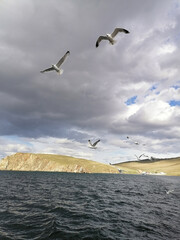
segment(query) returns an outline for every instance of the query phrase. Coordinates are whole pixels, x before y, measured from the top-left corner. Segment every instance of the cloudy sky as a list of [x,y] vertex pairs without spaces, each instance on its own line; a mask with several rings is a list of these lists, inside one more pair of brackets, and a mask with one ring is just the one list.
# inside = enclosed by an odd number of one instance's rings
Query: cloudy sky
[[[180,0],[153,0],[149,1],[139,0],[10,0],[0,0],[0,158],[18,152],[50,153],[61,154],[90,159],[106,163],[111,163],[134,160],[136,155],[143,153],[149,156],[160,157],[180,156],[180,47]],[[112,46],[107,41],[101,41],[99,48],[94,47],[98,36],[113,32],[115,27],[122,27],[129,30],[130,34],[119,33],[116,37],[116,44]],[[62,66],[64,73],[60,77],[56,72],[40,73],[44,68],[49,67],[60,59],[68,49],[71,54]],[[88,149],[87,144],[88,139],[94,140],[101,139],[97,150]],[[134,144],[137,140],[139,145]]]

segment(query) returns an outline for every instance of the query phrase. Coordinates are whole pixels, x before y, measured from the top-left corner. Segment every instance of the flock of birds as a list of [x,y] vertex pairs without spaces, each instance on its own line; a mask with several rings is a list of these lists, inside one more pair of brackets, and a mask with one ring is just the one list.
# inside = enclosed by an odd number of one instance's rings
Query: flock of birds
[[[114,45],[115,41],[116,42],[114,39],[114,38],[119,32],[123,32],[128,35],[129,31],[123,28],[115,28],[113,32],[111,34],[107,34],[104,36],[99,36],[96,42],[96,49],[99,45],[99,44],[102,40],[106,40],[109,41],[110,44]],[[63,57],[59,60],[57,64],[52,64],[51,67],[44,70],[40,71],[42,73],[51,71],[55,70],[57,73],[61,75],[63,73],[63,69],[60,68],[62,64],[63,64],[67,57],[68,56],[70,55],[70,51],[67,51]]]
[[[99,36],[95,44],[96,48],[99,47],[100,42],[104,40],[108,41],[111,45],[114,45],[116,41],[114,39],[118,33],[123,33],[127,34],[131,33],[127,30],[123,28],[115,28],[113,32],[110,34],[103,35]],[[70,51],[67,51],[64,55],[56,64],[52,64],[51,67],[45,69],[39,72],[43,73],[52,71],[56,71],[60,76],[63,72],[63,68],[62,70],[61,65],[65,62],[66,58],[70,55]],[[93,149],[97,149],[97,145],[100,141],[100,139],[92,143],[91,140],[88,140],[88,144],[89,148]],[[127,139],[131,142],[136,145],[140,145],[140,143],[136,141],[135,141],[128,136],[127,135]],[[138,156],[135,155],[138,160],[141,160],[141,157],[143,157],[150,158],[144,154],[140,154],[142,155]],[[142,144],[143,146],[146,144]]]
[[[115,28],[113,32],[111,34],[107,34],[103,36],[99,36],[96,42],[96,48],[99,47],[100,42],[103,40],[109,41],[110,44],[113,45],[116,43],[115,39],[114,39],[117,34],[121,32],[127,34],[131,33],[127,30],[123,28]],[[60,76],[63,72],[63,69],[61,69],[61,66],[69,55],[70,55],[70,51],[67,51],[64,55],[56,64],[52,64],[51,67],[48,68],[41,71],[39,72],[43,73],[51,71],[56,71]],[[100,141],[100,139],[92,143],[91,140],[88,140],[88,144],[91,149],[96,149],[97,147],[97,145]],[[134,143],[135,145],[139,145],[140,143],[131,139],[128,135],[127,138],[127,139]],[[141,161],[141,157],[149,157],[143,153],[139,156],[135,155],[139,161],[140,159]],[[174,190],[166,190],[166,194],[169,194],[174,192]],[[144,145],[146,144],[141,144]]]
[[[121,32],[122,32],[128,35],[129,31],[123,28],[115,28],[113,32],[111,34],[107,34],[103,36],[99,36],[96,42],[96,48],[99,47],[100,42],[103,40],[109,41],[110,44],[114,45],[116,41],[114,39],[117,34]],[[52,64],[51,67],[48,68],[41,71],[39,72],[43,73],[52,71],[56,71],[60,76],[63,72],[63,69],[61,69],[61,66],[69,55],[70,55],[70,51],[67,51],[64,55],[56,64]],[[91,143],[91,140],[88,140],[89,147],[92,149],[96,149],[97,147],[96,145],[101,141],[99,140],[98,140],[93,143]]]
[[[131,33],[127,30],[123,28],[115,28],[113,32],[110,34],[103,35],[99,36],[96,42],[96,48],[99,47],[100,42],[103,40],[110,41],[108,42],[112,45],[114,45],[116,41],[114,39],[117,34],[121,32],[127,34]],[[56,71],[60,76],[63,72],[63,69],[61,69],[61,66],[69,55],[70,55],[70,51],[67,51],[64,55],[56,64],[52,64],[51,67],[48,68],[41,71],[39,72],[43,73],[51,71]],[[95,149],[97,148],[97,144],[101,141],[99,140],[98,140],[93,143],[92,144],[91,140],[88,140],[88,144],[91,149]],[[131,140],[131,139],[127,136],[127,140],[128,139],[132,141],[135,145],[139,145],[139,142]],[[142,156],[149,157],[143,154],[138,157],[136,155],[137,159],[140,159]],[[144,143],[143,145],[145,145]]]

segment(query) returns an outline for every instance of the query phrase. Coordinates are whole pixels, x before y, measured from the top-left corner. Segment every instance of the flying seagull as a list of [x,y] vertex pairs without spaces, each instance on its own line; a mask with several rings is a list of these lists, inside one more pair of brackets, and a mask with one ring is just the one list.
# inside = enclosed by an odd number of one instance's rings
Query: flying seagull
[[137,159],[138,160],[142,160],[141,157],[143,156],[147,159],[143,159],[145,160],[148,159],[149,161],[149,157],[143,153],[144,154],[139,155],[139,157],[135,154],[134,154]]
[[129,140],[136,145],[141,145],[145,146],[147,144],[142,144],[139,142],[132,139],[128,136],[127,137],[128,141]]
[[144,154],[142,154],[139,156],[138,157],[135,153],[135,155],[138,160],[142,160],[140,158],[143,156],[148,158],[148,156],[143,153]]
[[42,73],[55,70],[57,73],[61,75],[63,73],[63,69],[60,69],[60,67],[65,60],[68,55],[70,55],[70,51],[67,51],[63,57],[59,60],[57,64],[52,64],[52,67],[46,69],[42,71],[39,71]]
[[175,191],[173,190],[169,190],[167,191],[166,189],[166,194],[170,194],[171,193]]
[[89,146],[90,148],[94,149],[98,148],[96,146],[99,141],[100,143],[100,140],[98,140],[92,144],[90,140],[88,140]]
[[128,35],[129,31],[123,28],[115,28],[115,29],[111,34],[107,34],[104,36],[99,36],[99,37],[96,42],[96,48],[98,47],[100,42],[103,40],[107,40],[113,45],[115,42],[114,37],[120,32],[124,32],[126,35],[127,33]]

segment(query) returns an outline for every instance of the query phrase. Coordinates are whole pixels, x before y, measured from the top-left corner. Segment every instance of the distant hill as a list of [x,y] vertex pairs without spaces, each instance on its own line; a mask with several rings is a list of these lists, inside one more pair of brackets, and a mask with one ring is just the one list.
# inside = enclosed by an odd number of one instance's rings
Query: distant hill
[[109,165],[89,160],[60,155],[48,154],[19,153],[6,157],[0,161],[0,170],[29,171],[44,171],[63,172],[86,173],[118,173],[118,168],[122,173],[131,174],[138,174],[144,172],[154,174],[159,174],[163,172],[167,175],[174,176],[180,176],[180,157],[176,158],[162,159],[146,160],[136,161],[132,161]]
[[63,172],[86,173],[118,173],[118,171],[115,167],[97,162],[94,161],[77,158],[75,158],[67,156],[48,154],[44,154],[22,153],[16,153],[16,154],[9,156],[6,157],[0,161],[0,170],[4,170],[25,171],[48,171]]
[[122,172],[130,174],[135,174],[139,173],[144,172],[155,174],[155,173],[158,174],[162,172],[166,174],[166,175],[175,176],[180,176],[180,157],[177,158],[161,159],[148,160],[134,161],[125,162],[112,165],[122,170]]

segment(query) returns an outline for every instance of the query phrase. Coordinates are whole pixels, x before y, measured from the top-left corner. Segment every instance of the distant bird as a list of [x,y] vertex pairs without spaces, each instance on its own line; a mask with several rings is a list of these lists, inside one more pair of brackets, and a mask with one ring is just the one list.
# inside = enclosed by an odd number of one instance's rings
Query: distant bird
[[68,55],[70,55],[70,51],[67,51],[63,57],[59,60],[57,64],[52,64],[52,67],[49,68],[42,71],[39,71],[42,73],[55,70],[57,73],[61,75],[63,73],[63,69],[60,69],[60,67],[65,60]]
[[123,28],[115,28],[115,29],[111,34],[107,34],[104,36],[99,36],[99,37],[96,42],[96,48],[98,47],[100,42],[103,40],[108,40],[111,45],[112,43],[112,46],[115,42],[114,37],[120,32],[125,32],[123,33],[128,34],[129,32],[129,31]]
[[169,190],[167,191],[166,189],[166,194],[170,194],[171,193],[175,191],[173,190]]
[[128,139],[132,142],[137,145],[139,145],[139,142],[133,140],[128,137],[130,136],[127,136],[127,140]]
[[99,141],[100,143],[100,140],[98,140],[92,144],[90,140],[88,140],[89,146],[90,148],[94,149],[98,148],[96,146]]
[[142,154],[138,157],[135,153],[135,155],[138,160],[142,160],[140,158],[143,156],[148,158],[148,156],[143,153],[144,154]]
[[136,141],[128,136],[127,135],[127,139],[131,141],[132,143],[136,145],[140,145],[144,146],[147,145],[143,143],[143,144],[137,141]]

